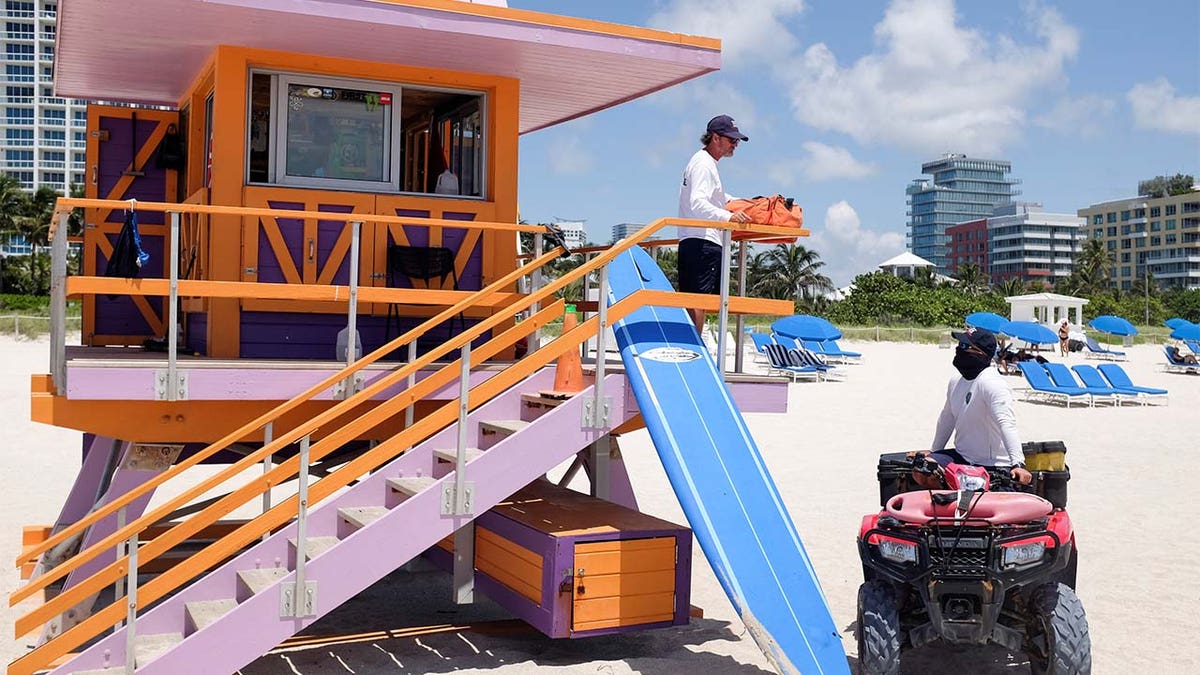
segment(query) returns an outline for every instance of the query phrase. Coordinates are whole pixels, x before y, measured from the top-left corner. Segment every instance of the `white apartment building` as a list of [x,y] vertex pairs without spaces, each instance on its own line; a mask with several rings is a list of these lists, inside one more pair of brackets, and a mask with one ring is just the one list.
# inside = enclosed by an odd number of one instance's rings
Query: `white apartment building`
[[988,272],[993,282],[1015,278],[1027,282],[1037,280],[1051,286],[1072,274],[1074,261],[1080,251],[1084,237],[1082,229],[1084,218],[1075,215],[1044,212],[1039,202],[1018,202],[997,206],[987,221],[987,244]]
[[19,180],[23,188],[33,191],[45,185],[67,195],[71,185],[83,185],[86,178],[86,102],[54,97],[53,76],[58,0],[6,0],[4,45],[5,57],[5,107],[3,121],[3,153],[0,157],[0,171]]

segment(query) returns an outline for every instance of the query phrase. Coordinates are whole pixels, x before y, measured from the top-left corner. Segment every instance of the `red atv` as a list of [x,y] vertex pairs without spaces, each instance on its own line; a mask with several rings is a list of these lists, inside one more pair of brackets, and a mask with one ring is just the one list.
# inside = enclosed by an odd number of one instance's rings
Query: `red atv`
[[[898,675],[902,651],[938,641],[954,645],[982,645],[995,642],[1013,652],[1026,652],[1034,675],[1091,673],[1090,637],[1084,609],[1074,590],[1077,552],[1072,523],[1066,511],[1065,471],[1034,471],[1034,485],[1024,487],[1004,472],[952,463],[943,470],[932,459],[894,452],[880,457],[881,512],[864,517],[857,541],[866,579],[859,590],[856,634],[860,674]],[[947,490],[918,489],[911,479],[913,471],[940,478]]]

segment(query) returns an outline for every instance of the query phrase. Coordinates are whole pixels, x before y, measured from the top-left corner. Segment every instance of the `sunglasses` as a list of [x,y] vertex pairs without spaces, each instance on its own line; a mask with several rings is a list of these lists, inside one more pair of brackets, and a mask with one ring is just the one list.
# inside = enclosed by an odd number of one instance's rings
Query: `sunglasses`
[[967,343],[962,343],[960,342],[957,347],[958,351],[965,352],[970,352],[975,353],[981,355],[987,356],[987,354],[981,349],[971,344]]
[[740,139],[733,138],[725,136],[721,136],[724,138],[733,146],[736,147],[740,143]]

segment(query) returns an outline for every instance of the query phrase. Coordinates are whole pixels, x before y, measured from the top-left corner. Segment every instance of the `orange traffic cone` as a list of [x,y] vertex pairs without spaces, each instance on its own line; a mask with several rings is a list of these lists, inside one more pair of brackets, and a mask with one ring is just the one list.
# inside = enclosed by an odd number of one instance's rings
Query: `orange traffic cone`
[[[578,347],[568,350],[558,357],[553,390],[540,392],[542,396],[550,398],[567,398],[581,391],[584,387],[582,367]],[[562,334],[566,334],[578,325],[578,320],[574,305],[566,305],[563,323]]]

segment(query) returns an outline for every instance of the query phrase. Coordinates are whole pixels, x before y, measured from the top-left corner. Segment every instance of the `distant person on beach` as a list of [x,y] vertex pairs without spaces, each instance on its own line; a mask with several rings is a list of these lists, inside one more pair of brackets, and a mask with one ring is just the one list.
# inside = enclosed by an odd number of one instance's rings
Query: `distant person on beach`
[[1196,356],[1192,354],[1183,354],[1179,347],[1172,345],[1167,347],[1168,350],[1173,361],[1189,365],[1200,365],[1200,361],[1198,361]]
[[[972,328],[964,332],[951,333],[959,341],[952,364],[959,373],[948,382],[946,401],[937,422],[935,434],[928,456],[944,467],[952,462],[994,468],[1008,469],[1011,476],[1023,484],[1029,484],[1033,476],[1025,469],[1024,457],[1016,423],[1011,390],[998,371],[990,367],[996,352],[996,341],[993,333],[982,328]],[[914,471],[913,478],[920,486],[932,489],[941,488],[940,477],[929,477]],[[945,449],[953,433],[955,444],[954,449]]]
[[[678,217],[682,218],[745,223],[750,220],[746,214],[728,211],[725,204],[734,198],[726,194],[717,169],[717,162],[724,157],[732,157],[738,144],[749,139],[738,128],[732,118],[727,115],[720,115],[711,119],[700,141],[703,147],[692,156],[684,170],[679,195]],[[719,294],[722,256],[722,232],[719,228],[679,227],[678,274],[680,292],[711,294]],[[705,309],[691,308],[689,312],[698,332],[703,332]]]
[[1067,319],[1063,319],[1060,324],[1057,334],[1060,342],[1060,354],[1065,357],[1069,355],[1070,347],[1070,336],[1069,323]]

